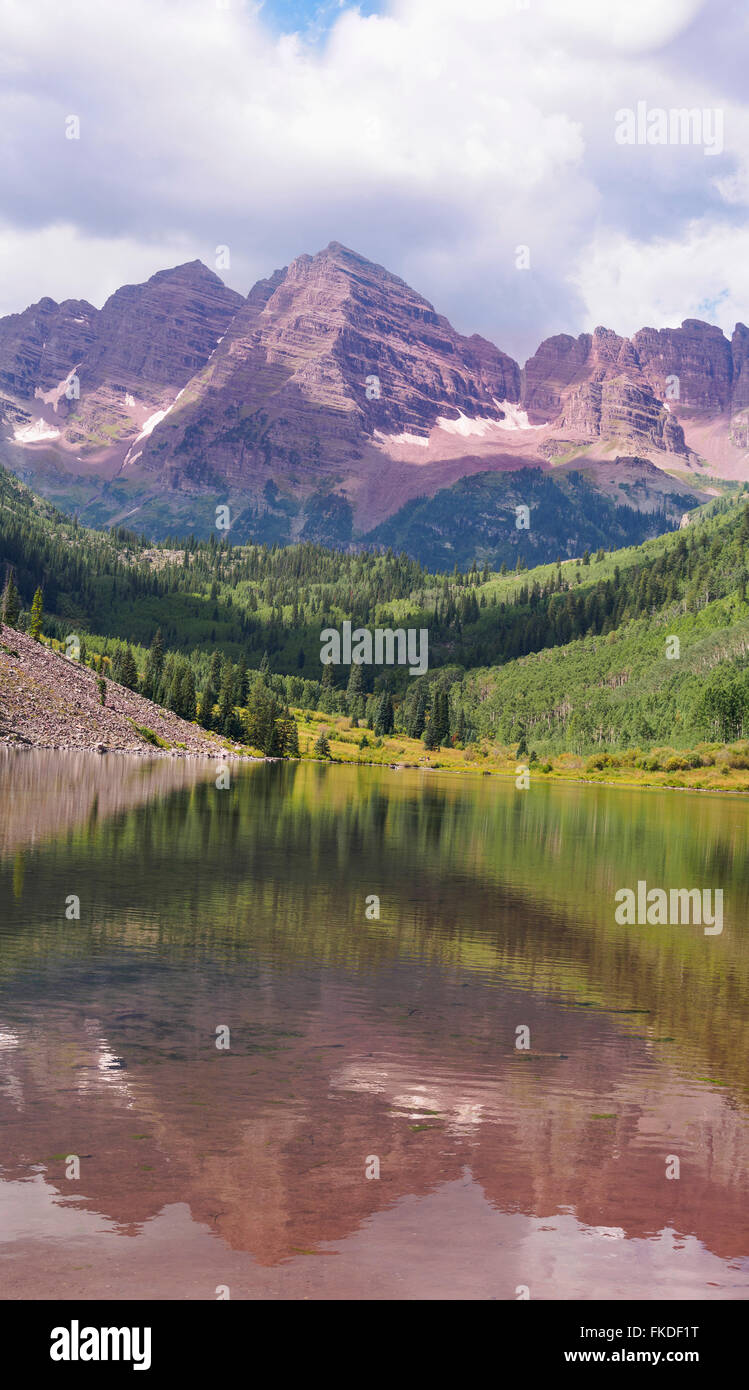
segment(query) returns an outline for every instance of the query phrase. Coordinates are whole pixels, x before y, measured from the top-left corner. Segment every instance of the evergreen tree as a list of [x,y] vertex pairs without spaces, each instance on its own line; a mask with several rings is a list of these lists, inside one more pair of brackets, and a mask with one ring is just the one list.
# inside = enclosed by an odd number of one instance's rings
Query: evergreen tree
[[9,627],[16,628],[20,613],[20,603],[12,569],[9,569],[2,597],[2,623]]
[[115,648],[114,655],[110,667],[110,674],[112,679],[117,683],[121,683],[120,675],[124,653],[124,648],[119,643]]
[[423,734],[426,722],[427,704],[427,687],[423,681],[419,681],[413,696],[408,701],[408,707],[405,720],[405,731],[410,738],[419,739]]
[[446,688],[441,684],[434,687],[432,698],[432,711],[430,721],[430,727],[432,731],[431,737],[436,740],[435,746],[441,746],[449,741],[450,731],[448,695]]
[[[194,710],[195,696],[194,677],[188,662],[183,657],[175,657],[165,663],[164,682],[166,689],[165,705],[182,718],[191,719],[195,717]],[[190,681],[186,681],[186,676],[189,671]],[[192,707],[190,701],[190,694],[192,690]]]
[[223,656],[220,650],[215,650],[213,653],[210,667],[209,680],[211,687],[215,690],[219,690],[221,686],[223,661]]
[[392,734],[394,727],[394,712],[392,698],[389,692],[385,691],[381,696],[377,706],[374,723],[374,733],[380,737]]
[[196,693],[194,673],[191,666],[185,661],[182,672],[179,690],[180,713],[182,718],[188,721],[194,721],[196,717]]
[[161,688],[164,665],[164,647],[161,628],[156,631],[147,656],[142,689],[145,697],[158,702],[162,693]]
[[278,727],[282,756],[289,758],[299,758],[299,749],[298,731],[295,719],[287,712]]
[[32,603],[31,614],[31,619],[29,632],[32,639],[40,642],[43,629],[43,596],[41,587],[37,587]]
[[349,714],[357,719],[364,712],[364,682],[361,664],[352,663],[346,694],[346,701]]
[[223,667],[218,705],[217,728],[226,737],[232,738],[237,736],[237,721],[235,711],[235,699],[234,674],[231,664],[227,662]]
[[279,712],[278,704],[262,672],[258,672],[248,695],[247,705],[244,716],[244,734],[248,743],[268,756],[278,755],[282,740],[276,729],[276,723]]
[[122,654],[119,666],[119,673],[117,678],[120,684],[134,691],[138,689],[138,671],[132,651],[129,644]]
[[423,743],[425,748],[430,751],[440,747],[440,741],[438,732],[431,718],[425,728],[423,735]]
[[204,729],[209,730],[213,729],[214,713],[214,707],[216,703],[216,693],[209,676],[201,696],[200,707],[200,723]]
[[314,746],[314,751],[319,758],[330,758],[331,752],[328,735],[326,729],[321,729]]

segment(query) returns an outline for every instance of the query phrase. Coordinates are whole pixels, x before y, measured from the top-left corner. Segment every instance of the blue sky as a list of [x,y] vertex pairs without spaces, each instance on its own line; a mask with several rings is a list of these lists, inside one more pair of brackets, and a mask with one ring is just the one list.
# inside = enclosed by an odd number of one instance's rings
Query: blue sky
[[[0,25],[0,314],[16,311],[45,294],[101,301],[118,286],[196,256],[213,268],[222,247],[222,277],[242,293],[277,267],[337,239],[409,281],[464,333],[480,332],[523,361],[545,335],[590,331],[600,323],[624,333],[706,316],[730,331],[737,319],[749,320],[749,10],[743,0],[564,0],[391,0],[355,6],[290,0],[83,0],[68,8],[53,0],[4,0]],[[692,110],[706,123],[684,143],[620,143],[621,116],[643,105],[649,113]],[[79,139],[65,138],[69,116],[79,119]],[[720,119],[720,141],[707,138]]]
[[385,5],[364,0],[359,4],[346,4],[346,0],[264,0],[261,11],[261,16],[280,32],[288,33],[298,31],[303,33],[318,32],[324,35],[339,16],[342,9],[346,8],[358,10],[363,16],[375,14],[385,9]]

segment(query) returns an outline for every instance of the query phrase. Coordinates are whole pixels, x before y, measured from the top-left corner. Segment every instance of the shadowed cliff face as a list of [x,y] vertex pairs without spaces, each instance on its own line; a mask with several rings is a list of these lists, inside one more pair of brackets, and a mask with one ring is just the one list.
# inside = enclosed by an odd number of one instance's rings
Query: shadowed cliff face
[[[158,273],[145,284],[120,288],[99,311],[84,302],[44,300],[0,321],[0,411],[3,461],[41,490],[95,522],[123,519],[158,535],[176,527],[208,535],[215,524],[215,502],[231,501],[234,535],[272,540],[313,539],[348,545],[418,496],[430,496],[471,474],[585,459],[593,483],[612,457],[641,457],[667,471],[696,470],[700,461],[722,477],[749,477],[747,356],[749,331],[739,323],[730,343],[715,326],[688,319],[677,329],[642,328],[630,341],[603,327],[579,336],[559,335],[544,341],[523,368],[483,337],[464,337],[420,295],[385,269],[335,242],[314,256],[304,255],[257,284],[244,300],[198,261]],[[644,508],[653,507],[644,474]]]
[[[264,765],[239,771],[227,791],[185,769],[149,783],[141,771],[108,806],[90,804],[79,754],[71,761],[86,820],[60,798],[67,757],[29,753],[27,800],[38,809],[39,835],[0,861],[3,915],[0,981],[0,1197],[16,1292],[92,1296],[141,1291],[211,1297],[218,1282],[246,1291],[351,1293],[387,1296],[513,1296],[517,1282],[543,1297],[747,1297],[749,1154],[746,1137],[747,979],[745,808],[736,801],[570,787],[520,794],[510,787],[359,769]],[[628,929],[614,922],[613,893],[641,876],[652,884],[724,887],[725,932],[709,940],[696,927]],[[380,897],[380,918],[367,920],[363,903],[371,891]],[[80,920],[64,919],[68,892],[80,895]],[[80,1156],[80,1177],[64,1176],[69,1154]],[[679,1180],[666,1178],[668,1155],[680,1158]],[[516,1049],[517,1027],[529,1028],[529,1050]],[[230,1047],[216,1048],[216,1029],[230,1028]],[[379,1159],[380,1178],[365,1177],[371,1157]],[[46,786],[59,823],[45,815]]]

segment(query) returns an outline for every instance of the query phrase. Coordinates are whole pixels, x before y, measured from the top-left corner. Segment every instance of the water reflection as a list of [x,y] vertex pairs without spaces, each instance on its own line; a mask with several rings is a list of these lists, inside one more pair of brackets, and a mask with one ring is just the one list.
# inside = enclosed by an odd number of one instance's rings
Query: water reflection
[[[262,765],[233,770],[230,789],[217,791],[211,764],[26,753],[0,764],[2,933],[0,937],[0,1192],[13,1224],[3,1228],[17,1292],[38,1297],[80,1286],[81,1297],[125,1295],[143,1280],[152,1295],[214,1297],[211,1272],[248,1296],[512,1296],[518,1282],[540,1297],[746,1297],[749,1290],[747,1079],[747,884],[743,866],[748,811],[739,799],[548,786],[523,793],[491,780],[311,765]],[[641,877],[654,884],[725,889],[725,930],[707,939],[698,927],[627,929],[614,924],[613,893]],[[81,921],[64,919],[69,893],[80,896]],[[230,1051],[215,1048],[217,1026],[231,1027]],[[69,1154],[81,1156],[79,1181],[64,1177]],[[380,920],[366,920],[365,898],[380,896]],[[515,1050],[517,1027],[530,1028],[530,1052]],[[665,1178],[668,1154],[681,1159],[680,1180]],[[183,1265],[200,1249],[201,1266],[186,1282]],[[364,1177],[371,1155],[379,1157],[380,1179]],[[488,1228],[502,1247],[486,1253]]]

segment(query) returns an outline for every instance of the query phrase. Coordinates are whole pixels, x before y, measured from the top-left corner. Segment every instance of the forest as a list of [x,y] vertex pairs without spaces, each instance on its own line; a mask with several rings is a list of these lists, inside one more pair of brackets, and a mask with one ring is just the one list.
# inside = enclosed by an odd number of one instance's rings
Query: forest
[[[432,748],[490,738],[542,756],[563,750],[603,754],[664,743],[687,750],[702,738],[730,742],[749,734],[749,508],[744,487],[736,499],[719,499],[696,511],[688,527],[614,552],[598,551],[528,569],[519,554],[515,569],[491,571],[487,563],[435,573],[393,550],[342,553],[309,543],[288,546],[232,545],[225,539],[150,541],[121,526],[104,533],[83,528],[3,471],[0,475],[0,576],[18,592],[16,624],[30,631],[34,596],[43,601],[45,638],[63,647],[75,639],[82,659],[99,672],[200,723],[270,753],[293,756],[297,745],[293,709],[343,715],[379,736],[400,731]],[[416,678],[400,667],[320,665],[320,631],[346,619],[363,628],[427,628],[430,670]]]

